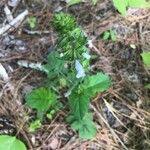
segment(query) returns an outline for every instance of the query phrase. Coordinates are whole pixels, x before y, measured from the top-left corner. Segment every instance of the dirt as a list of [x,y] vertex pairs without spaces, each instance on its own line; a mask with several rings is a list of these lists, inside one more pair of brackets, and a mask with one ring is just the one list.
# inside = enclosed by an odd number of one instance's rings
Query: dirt
[[[0,134],[6,134],[13,135],[17,134],[17,137],[24,141],[29,150],[79,150],[121,150],[126,149],[149,150],[150,131],[150,110],[149,112],[150,105],[149,101],[150,97],[150,91],[144,87],[146,83],[150,83],[150,78],[149,73],[144,66],[140,55],[142,51],[149,51],[150,47],[150,10],[130,10],[128,17],[122,17],[114,8],[111,0],[99,0],[97,5],[93,6],[89,1],[69,7],[68,8],[65,1],[53,0],[49,1],[45,0],[39,1],[21,0],[15,8],[8,6],[15,17],[28,8],[29,14],[35,16],[38,20],[37,25],[34,31],[41,31],[35,34],[29,33],[30,28],[25,19],[20,26],[5,35],[0,37],[0,62],[7,71],[9,78],[7,81],[0,77]],[[43,79],[46,76],[41,72],[21,67],[17,65],[17,60],[27,60],[33,62],[39,62],[44,63],[49,52],[57,46],[57,35],[54,31],[51,22],[53,15],[60,10],[71,14],[75,16],[78,23],[84,30],[90,40],[92,40],[93,47],[90,47],[91,52],[98,56],[96,61],[92,62],[91,67],[93,72],[98,70],[107,73],[111,78],[113,84],[109,90],[99,95],[91,102],[94,108],[92,108],[97,129],[97,136],[92,140],[80,140],[78,136],[64,120],[68,111],[67,104],[55,117],[52,121],[45,120],[41,128],[34,133],[29,133],[27,128],[29,121],[34,114],[25,104],[24,98],[25,94],[33,88],[43,84]],[[117,38],[115,42],[108,40],[106,41],[102,39],[102,33],[108,30],[112,30],[116,32]],[[0,1],[0,29],[6,18],[4,11],[4,7],[7,1]],[[131,47],[134,43],[135,47]]]

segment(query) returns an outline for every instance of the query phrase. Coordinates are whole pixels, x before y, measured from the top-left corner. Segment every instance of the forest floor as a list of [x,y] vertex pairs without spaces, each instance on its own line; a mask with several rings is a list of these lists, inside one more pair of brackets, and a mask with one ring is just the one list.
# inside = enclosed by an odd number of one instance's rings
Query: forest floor
[[[129,9],[127,17],[122,17],[115,9],[110,0],[99,0],[95,6],[88,2],[82,3],[68,7],[65,1],[61,0],[52,0],[48,1],[44,0],[21,0],[15,5],[10,1],[1,0],[0,3],[0,118],[6,119],[11,125],[6,125],[4,121],[0,121],[0,126],[3,122],[3,128],[0,127],[1,134],[16,134],[27,146],[29,150],[116,150],[131,149],[140,150],[150,150],[150,91],[145,88],[146,83],[150,82],[150,74],[143,64],[142,59],[140,54],[144,51],[150,51],[150,9]],[[46,75],[38,71],[22,67],[17,64],[17,60],[26,60],[30,62],[44,62],[49,51],[55,48],[57,44],[57,35],[54,30],[51,23],[53,15],[60,11],[66,12],[76,17],[77,22],[83,29],[92,43],[90,50],[98,56],[97,60],[91,64],[92,69],[102,71],[109,75],[113,84],[107,91],[100,94],[92,100],[91,105],[97,129],[97,134],[95,138],[91,140],[80,140],[77,133],[71,129],[65,120],[68,109],[61,109],[52,121],[45,120],[41,128],[32,133],[28,133],[28,125],[33,113],[25,104],[24,95],[33,88],[43,84],[43,79]],[[12,27],[1,35],[1,28],[8,23],[10,18],[6,17],[6,6],[11,12],[14,18],[26,10],[28,11],[28,16],[33,16],[37,18],[36,28],[32,31],[27,22],[27,15],[16,27]],[[112,30],[116,33],[116,40],[103,40],[102,35],[105,31],[109,31]],[[8,133],[5,132],[11,129]]]

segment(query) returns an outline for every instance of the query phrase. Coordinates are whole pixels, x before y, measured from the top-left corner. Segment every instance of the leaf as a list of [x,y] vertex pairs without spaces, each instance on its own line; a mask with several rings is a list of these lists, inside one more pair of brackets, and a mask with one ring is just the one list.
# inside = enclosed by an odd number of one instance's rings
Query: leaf
[[92,4],[95,5],[96,5],[96,4],[98,0],[92,0]]
[[110,79],[108,78],[110,77],[102,73],[97,73],[96,75],[88,76],[85,77],[83,82],[81,86],[80,85],[80,89],[81,93],[85,93],[89,95],[91,97],[96,96],[94,95],[98,92],[102,92],[108,89],[111,83]]
[[112,41],[115,42],[117,38],[116,37],[116,33],[114,31],[110,30],[110,36]]
[[116,9],[124,16],[127,14],[126,10],[128,6],[128,1],[126,0],[113,0],[113,3]]
[[15,138],[17,137],[5,135],[0,135],[0,150],[27,150],[25,144],[19,140],[17,139]]
[[141,55],[144,63],[148,68],[150,71],[150,52],[143,52]]
[[145,88],[146,88],[150,89],[150,83],[146,85]]
[[33,16],[29,16],[28,18],[27,16],[27,21],[31,29],[35,28],[37,23],[37,18]]
[[150,7],[150,3],[145,1],[146,0],[128,0],[128,3],[129,7],[138,8],[145,8]]
[[65,64],[64,60],[61,59],[59,53],[55,51],[52,51],[48,56],[48,63],[42,66],[46,69],[44,70],[47,70],[47,74],[49,78],[53,78],[57,76],[60,72],[63,72],[64,68],[65,70],[64,65]]
[[71,31],[76,28],[77,24],[75,20],[75,17],[70,15],[66,13],[61,12],[56,14],[55,14],[53,18],[53,25],[56,31],[59,32],[60,36],[61,36],[69,32],[70,31]]
[[106,31],[107,32],[104,32],[103,36],[103,40],[108,40],[110,36],[110,32]]
[[79,0],[68,0],[68,4],[69,6],[77,4],[83,1]]
[[96,133],[96,128],[94,122],[91,120],[93,119],[91,114],[87,113],[82,120],[76,121],[74,121],[71,125],[72,128],[79,131],[79,137],[83,139],[91,139],[95,137]]
[[73,92],[72,90],[72,94],[69,96],[69,103],[71,112],[70,112],[74,117],[75,121],[77,118],[77,120],[81,120],[88,111],[89,107],[89,103],[90,99],[89,99],[88,95],[86,95],[82,93],[80,94],[76,93],[75,89]]
[[29,132],[36,132],[34,131],[42,126],[41,121],[37,119],[37,120],[34,121],[30,123],[29,129],[28,127]]
[[54,107],[56,103],[57,99],[55,93],[51,90],[47,88],[41,87],[42,88],[38,88],[31,91],[32,92],[26,95],[26,99],[27,105],[33,109],[36,109],[38,114],[41,114],[38,116],[42,116],[40,118],[40,120],[43,115],[43,113],[45,113],[50,107]]

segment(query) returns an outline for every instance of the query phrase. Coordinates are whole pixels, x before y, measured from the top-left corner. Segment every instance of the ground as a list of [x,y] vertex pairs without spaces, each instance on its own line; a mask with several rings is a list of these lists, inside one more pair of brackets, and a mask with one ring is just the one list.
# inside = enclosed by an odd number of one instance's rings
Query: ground
[[[0,29],[8,22],[4,10],[6,4],[11,11],[14,18],[24,11],[28,9],[28,16],[35,16],[37,19],[36,32],[31,32],[28,24],[25,18],[17,27],[12,28],[0,37],[0,65],[6,72],[6,76],[0,75],[0,126],[3,122],[3,128],[0,127],[1,134],[6,134],[15,135],[25,143],[29,150],[79,150],[121,150],[125,149],[150,150],[150,112],[149,108],[150,104],[150,91],[144,87],[150,80],[150,75],[143,63],[140,54],[144,51],[150,51],[150,9],[129,9],[127,17],[122,17],[114,8],[111,0],[99,0],[94,7],[89,1],[68,7],[65,1],[55,0],[32,0],[22,0],[13,8],[11,2],[3,0],[0,3]],[[80,140],[77,133],[71,129],[65,120],[68,110],[67,106],[56,115],[52,121],[45,120],[40,129],[33,133],[28,133],[28,125],[35,113],[25,105],[24,95],[33,88],[42,85],[45,74],[31,69],[22,67],[17,64],[17,60],[26,60],[30,62],[45,62],[48,53],[57,46],[57,35],[53,29],[51,22],[54,14],[59,11],[63,11],[75,16],[78,23],[83,29],[92,43],[90,51],[97,55],[97,59],[90,65],[94,72],[98,70],[105,72],[109,75],[113,83],[109,89],[105,92],[97,95],[91,102],[91,109],[93,113],[97,129],[97,134],[95,138],[91,140]],[[117,38],[116,41],[102,39],[103,32],[110,30],[116,31]],[[4,119],[10,124],[4,124]],[[6,130],[10,131],[8,134]]]

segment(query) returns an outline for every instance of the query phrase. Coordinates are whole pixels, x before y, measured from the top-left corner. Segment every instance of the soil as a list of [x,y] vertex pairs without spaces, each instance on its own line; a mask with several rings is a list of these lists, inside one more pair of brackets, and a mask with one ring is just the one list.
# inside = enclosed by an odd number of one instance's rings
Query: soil
[[[29,150],[116,150],[130,149],[141,150],[149,150],[150,148],[150,91],[145,88],[145,84],[150,83],[150,74],[143,64],[140,54],[144,51],[150,51],[150,9],[129,9],[127,17],[122,17],[114,8],[111,0],[99,0],[94,7],[89,1],[68,7],[65,0],[41,0],[20,0],[18,4],[13,8],[10,4],[11,0],[2,0],[0,3],[0,28],[8,22],[3,8],[7,5],[11,11],[13,16],[16,17],[22,12],[27,9],[29,12],[29,16],[35,16],[37,19],[37,24],[35,29],[31,30],[25,18],[18,27],[0,36],[0,63],[5,69],[8,75],[8,80],[0,76],[0,134],[16,135],[20,139],[26,144]],[[91,140],[81,140],[76,132],[72,130],[65,120],[68,111],[67,104],[51,121],[45,120],[41,128],[34,133],[28,133],[28,126],[29,122],[34,117],[35,113],[26,106],[24,98],[26,93],[28,93],[33,87],[37,87],[43,84],[43,80],[46,74],[27,68],[23,68],[17,64],[17,60],[26,60],[30,62],[39,62],[44,63],[49,52],[57,46],[57,35],[53,29],[51,22],[54,14],[60,11],[66,12],[75,16],[78,23],[83,29],[92,43],[92,47],[89,47],[91,52],[98,57],[91,65],[92,72],[102,71],[108,74],[111,78],[113,84],[106,92],[99,94],[91,101],[91,109],[94,115],[94,121],[96,122],[97,134],[95,138]],[[102,36],[104,32],[110,30],[116,31],[117,41],[103,40]]]

